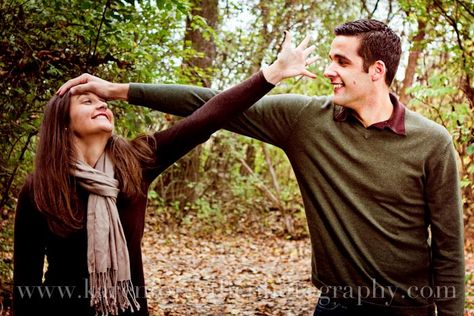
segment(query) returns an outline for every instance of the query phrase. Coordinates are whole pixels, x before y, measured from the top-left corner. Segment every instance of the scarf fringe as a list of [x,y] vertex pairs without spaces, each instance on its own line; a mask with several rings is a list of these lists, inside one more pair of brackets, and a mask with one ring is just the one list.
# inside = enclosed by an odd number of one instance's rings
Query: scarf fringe
[[117,281],[116,271],[109,268],[107,272],[95,273],[90,273],[89,277],[90,281],[90,289],[91,298],[90,303],[96,310],[96,315],[100,314],[101,316],[118,315],[120,309],[122,313],[129,308],[132,313],[140,309],[140,305],[136,299],[134,288],[131,280]]

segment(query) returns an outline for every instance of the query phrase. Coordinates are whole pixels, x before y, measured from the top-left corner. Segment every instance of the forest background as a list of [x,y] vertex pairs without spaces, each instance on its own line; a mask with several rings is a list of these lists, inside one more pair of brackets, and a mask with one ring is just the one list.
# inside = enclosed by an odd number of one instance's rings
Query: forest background
[[[375,18],[387,23],[402,37],[404,54],[392,89],[406,105],[446,127],[452,135],[459,157],[464,213],[466,253],[473,253],[474,225],[474,42],[474,2],[467,0],[345,0],[321,1],[297,0],[158,0],[150,1],[116,0],[97,1],[81,0],[0,0],[0,217],[0,304],[7,306],[11,300],[12,272],[13,224],[17,195],[27,174],[32,171],[37,135],[45,104],[60,85],[69,79],[85,72],[116,82],[138,82],[190,84],[222,89],[239,82],[275,59],[282,41],[284,30],[292,30],[296,42],[311,33],[319,60],[311,70],[319,75],[316,80],[290,80],[278,86],[273,93],[300,93],[310,95],[331,94],[332,87],[322,74],[327,63],[333,28],[345,21],[361,18]],[[222,130],[171,167],[157,181],[149,193],[150,205],[148,224],[156,231],[182,231],[195,236],[269,233],[287,239],[307,238],[305,217],[299,189],[288,161],[280,149]],[[166,128],[179,119],[120,102],[112,102],[116,118],[116,132],[130,138],[144,132]],[[472,284],[473,275],[468,272],[466,284]]]

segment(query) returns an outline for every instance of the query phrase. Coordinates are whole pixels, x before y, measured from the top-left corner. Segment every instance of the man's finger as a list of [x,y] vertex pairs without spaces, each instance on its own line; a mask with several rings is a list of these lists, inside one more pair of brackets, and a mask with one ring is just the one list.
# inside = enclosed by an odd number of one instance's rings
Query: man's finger
[[298,46],[297,49],[305,49],[308,44],[310,40],[310,36],[308,34]]
[[69,80],[59,88],[56,94],[58,94],[61,96],[67,92],[70,88],[77,85],[86,83],[91,80],[91,78],[92,76],[88,74],[83,74],[75,78]]
[[73,95],[77,95],[84,94],[87,92],[91,92],[96,93],[94,92],[95,88],[95,85],[92,83],[85,83],[83,84],[79,84],[71,87],[70,89],[70,93]]
[[67,82],[60,87],[56,94],[58,94],[61,96],[67,92],[70,88],[76,85],[85,83],[88,81],[84,81],[84,77],[81,76],[76,78],[68,80]]
[[307,70],[304,70],[302,73],[303,76],[306,76],[314,79],[315,78],[317,77],[316,74],[313,73]]
[[308,59],[307,58],[305,65],[308,66],[314,63],[318,60],[319,60],[319,57],[317,56],[313,57],[312,57]]
[[292,36],[291,32],[285,30],[284,33],[285,33],[285,37],[284,41],[282,45],[282,49],[286,49],[285,48],[291,47],[292,37]]
[[313,52],[316,48],[316,47],[317,46],[313,45],[307,48],[303,51],[303,55],[305,58]]

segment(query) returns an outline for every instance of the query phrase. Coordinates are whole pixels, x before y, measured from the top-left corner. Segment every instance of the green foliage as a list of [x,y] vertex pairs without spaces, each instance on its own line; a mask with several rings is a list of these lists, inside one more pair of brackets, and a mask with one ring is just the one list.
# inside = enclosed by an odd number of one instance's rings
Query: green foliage
[[453,137],[453,141],[459,157],[466,228],[469,227],[469,223],[474,217],[474,161],[473,156],[474,132],[474,74],[473,70],[474,62],[473,38],[474,32],[472,25],[474,20],[472,3],[458,0],[440,2],[410,1],[409,5],[402,0],[402,5],[419,14],[426,14],[425,21],[430,31],[426,33],[425,40],[426,49],[430,51],[416,70],[418,79],[408,91],[413,97],[409,105],[425,115],[443,125]]
[[[63,82],[86,71],[112,81],[140,81],[149,82],[159,77],[161,81],[177,81],[181,50],[175,39],[184,33],[182,22],[188,11],[188,6],[185,0],[141,1],[104,1],[100,4],[96,1],[87,0],[67,1],[52,0],[20,1],[0,1],[0,14],[2,21],[0,28],[0,102],[1,111],[0,130],[0,207],[2,219],[0,238],[0,274],[1,278],[0,301],[8,300],[11,275],[12,222],[16,196],[27,174],[32,171],[36,137],[42,117],[41,113],[46,103]],[[152,115],[147,110],[134,108],[124,104],[116,104],[117,130],[131,137],[153,125]]]
[[2,221],[0,221],[0,315],[2,312],[2,306],[8,307],[12,299],[11,288],[11,281],[13,278],[13,272],[12,268],[13,262],[13,215],[2,214]]
[[[217,63],[221,72],[216,79],[215,86],[223,88],[244,79],[258,70],[261,66],[270,64],[275,60],[283,40],[285,30],[290,30],[294,36],[294,43],[300,42],[306,35],[311,35],[314,43],[317,43],[315,55],[320,56],[320,60],[314,65],[315,72],[322,73],[326,63],[334,27],[344,21],[353,19],[357,17],[357,11],[360,6],[359,1],[312,1],[298,0],[289,2],[285,0],[267,1],[250,1],[244,2],[233,0],[227,2],[222,14],[222,19],[227,22],[222,25],[219,39]],[[321,75],[317,80],[320,85],[324,80]]]
[[[465,294],[467,298],[471,298],[474,297],[474,275],[471,271],[470,273],[467,273],[465,278],[466,292]],[[471,310],[474,308],[474,301],[467,299],[465,308]]]

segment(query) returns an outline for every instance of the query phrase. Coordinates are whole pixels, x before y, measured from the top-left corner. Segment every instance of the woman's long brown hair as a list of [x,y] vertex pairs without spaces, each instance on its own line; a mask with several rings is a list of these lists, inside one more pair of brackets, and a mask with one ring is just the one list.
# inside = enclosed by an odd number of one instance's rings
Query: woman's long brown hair
[[[46,106],[39,136],[35,159],[35,170],[33,174],[33,182],[34,200],[39,210],[46,215],[50,229],[54,233],[61,236],[65,236],[84,227],[86,214],[77,206],[74,180],[70,173],[70,169],[75,161],[75,154],[73,144],[73,133],[70,129],[70,93],[60,96],[53,96]],[[114,163],[115,176],[120,183],[119,187],[120,191],[128,196],[134,196],[140,194],[146,194],[142,177],[142,165],[152,163],[154,147],[151,137],[140,137],[132,141],[113,135],[109,140],[105,148]]]

